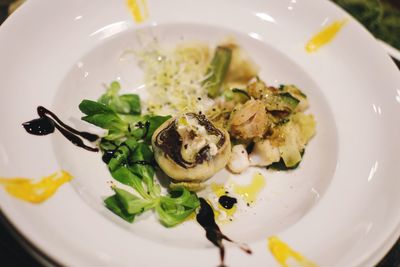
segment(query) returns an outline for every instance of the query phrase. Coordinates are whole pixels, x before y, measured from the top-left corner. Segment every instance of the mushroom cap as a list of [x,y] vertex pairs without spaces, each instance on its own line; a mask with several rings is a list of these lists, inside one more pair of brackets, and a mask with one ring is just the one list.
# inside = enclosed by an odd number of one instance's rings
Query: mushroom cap
[[[189,183],[191,182],[200,183],[208,179],[220,170],[225,167],[230,157],[231,147],[229,134],[225,129],[216,127],[210,123],[214,127],[220,131],[224,137],[224,142],[218,149],[217,153],[210,158],[205,160],[200,163],[196,163],[190,166],[185,167],[178,163],[168,156],[163,149],[159,146],[157,138],[161,132],[169,127],[173,123],[175,123],[176,118],[171,118],[162,124],[154,133],[152,137],[152,146],[156,160],[160,167],[168,176],[177,181]],[[177,146],[178,144],[172,144]]]

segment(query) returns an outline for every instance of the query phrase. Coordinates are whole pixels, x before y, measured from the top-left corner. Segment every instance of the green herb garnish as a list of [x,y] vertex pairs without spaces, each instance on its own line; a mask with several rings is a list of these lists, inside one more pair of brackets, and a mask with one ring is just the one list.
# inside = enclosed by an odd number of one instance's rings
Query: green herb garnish
[[154,181],[155,171],[155,164],[154,155],[150,144],[153,133],[161,124],[171,117],[169,116],[141,116],[140,99],[138,95],[128,94],[119,96],[118,93],[121,88],[119,82],[112,82],[105,94],[97,101],[83,100],[79,106],[80,110],[86,115],[81,119],[109,131],[100,141],[100,147],[105,157],[110,173],[114,179],[134,189],[133,193],[123,189],[113,186],[115,194],[104,200],[106,207],[126,221],[133,222],[135,217],[149,210],[154,210],[162,224],[168,227],[174,226],[184,221],[200,204],[197,195],[182,187],[173,189],[166,193],[161,193],[161,186]]

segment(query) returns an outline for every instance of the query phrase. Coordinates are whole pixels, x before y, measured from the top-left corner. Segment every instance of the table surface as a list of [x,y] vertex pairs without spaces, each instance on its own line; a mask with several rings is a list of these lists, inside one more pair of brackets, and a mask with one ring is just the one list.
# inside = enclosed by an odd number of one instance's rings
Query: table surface
[[[26,244],[23,245],[20,241],[16,239],[16,233],[8,226],[6,222],[0,220],[0,261],[3,263],[10,263],[9,267],[10,266],[17,267],[42,267],[43,265],[38,262],[25,248]],[[400,267],[400,238],[393,247],[383,259],[376,267]],[[8,7],[5,5],[1,5],[0,1],[0,25],[6,19],[8,11]],[[400,61],[395,61],[396,65],[400,68]]]

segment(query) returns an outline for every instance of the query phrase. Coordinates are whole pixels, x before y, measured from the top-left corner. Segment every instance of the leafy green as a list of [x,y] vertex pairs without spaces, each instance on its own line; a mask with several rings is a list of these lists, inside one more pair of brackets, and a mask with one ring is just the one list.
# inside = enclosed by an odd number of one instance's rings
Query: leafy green
[[154,209],[161,223],[166,226],[169,227],[175,226],[185,220],[188,216],[192,214],[199,205],[199,201],[196,195],[181,187],[177,192],[175,189],[174,193],[178,192],[179,196],[174,198],[170,195],[154,197],[155,198],[141,198],[123,189],[114,187],[113,189],[116,194],[108,199],[112,198],[116,206],[111,209],[114,213],[125,219],[127,215],[135,216],[152,209]]
[[140,116],[140,99],[135,95],[127,95],[117,96],[121,86],[117,82],[113,82],[108,88],[106,93],[100,97],[99,101],[83,100],[79,106],[80,110],[86,115],[81,119],[107,130],[107,135],[103,137],[99,145],[104,155],[110,172],[113,178],[123,184],[132,188],[135,193],[113,186],[114,195],[104,200],[106,207],[126,221],[133,222],[135,217],[149,210],[154,210],[162,224],[168,227],[174,226],[184,221],[200,205],[197,195],[184,188],[176,188],[166,194],[162,194],[160,185],[154,181],[155,172],[154,163],[154,155],[150,145],[151,138],[155,130],[171,116]]
[[134,219],[135,215],[127,213],[127,211],[126,210],[122,208],[122,204],[120,203],[116,194],[105,199],[104,202],[107,208],[120,217],[125,220],[131,223],[135,220]]
[[[140,99],[135,95],[124,95],[120,97],[114,95],[116,85],[111,85],[106,94],[100,98],[102,102],[98,102],[90,100],[84,100],[80,103],[79,108],[86,116],[82,117],[82,120],[102,128],[108,130],[108,134],[103,139],[120,143],[126,139],[132,137],[138,139],[143,138],[149,143],[154,132],[161,124],[170,118],[170,116],[139,116],[140,112]],[[126,102],[122,101],[124,99],[130,99],[129,103],[130,107],[129,110],[124,108]],[[124,110],[124,113],[120,113],[120,110]],[[125,113],[125,111],[129,111],[131,113]]]
[[400,49],[400,28],[400,10],[396,8],[390,3],[388,1],[374,0],[332,0],[351,14],[365,26],[370,31],[378,38],[383,40],[397,48]]
[[79,108],[86,116],[82,117],[82,120],[95,125],[104,129],[106,129],[114,133],[119,132],[125,133],[128,129],[128,124],[121,119],[115,111],[114,111],[108,106],[104,104],[89,100],[84,100],[80,103]]
[[98,102],[107,106],[114,111],[121,114],[131,114],[140,115],[141,111],[140,99],[138,95],[132,94],[118,95],[121,88],[120,84],[114,80],[107,89],[106,93],[99,98]]
[[[153,154],[149,147],[146,143],[141,142],[136,145],[134,149],[129,150],[129,154],[125,154],[129,158],[128,163],[125,161],[120,161],[120,166],[113,165],[114,171],[112,171],[113,178],[122,183],[131,186],[139,196],[137,196],[126,191],[115,187],[116,197],[120,204],[119,208],[129,214],[136,216],[150,209],[154,209],[161,223],[168,227],[172,227],[186,219],[199,205],[199,201],[196,195],[184,188],[178,188],[165,195],[161,194],[161,187],[154,182],[155,171],[153,166],[145,163],[148,161],[153,162]],[[116,149],[117,151],[127,147],[124,143]],[[108,165],[110,169],[111,160]]]
[[132,187],[144,198],[148,198],[150,197],[142,183],[142,178],[132,173],[127,167],[122,166],[115,171],[111,173],[114,179],[126,185],[128,185]]
[[148,143],[150,141],[152,136],[156,129],[160,127],[164,122],[171,118],[171,116],[160,116],[154,115],[156,116],[147,116],[146,119],[149,124],[147,135],[146,135],[145,139]]
[[116,196],[119,200],[121,204],[128,214],[138,214],[142,213],[147,210],[151,209],[156,204],[150,199],[146,199],[140,198],[134,195],[123,189],[121,189],[114,187],[116,188],[113,188],[116,194]]
[[133,152],[132,151],[132,155],[131,159],[133,162],[144,161],[150,163],[154,160],[154,156],[152,151],[148,145],[144,143],[138,143]]

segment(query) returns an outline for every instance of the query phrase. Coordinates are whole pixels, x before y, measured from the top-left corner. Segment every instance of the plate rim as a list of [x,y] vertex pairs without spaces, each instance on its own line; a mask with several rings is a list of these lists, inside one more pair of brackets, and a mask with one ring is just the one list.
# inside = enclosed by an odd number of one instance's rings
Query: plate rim
[[[55,264],[57,266],[63,266],[56,260],[55,260],[42,251],[36,245],[35,247],[34,241],[29,240],[29,237],[23,235],[18,228],[14,225],[12,223],[5,213],[0,209],[0,219],[2,218],[12,229],[22,240],[22,243],[26,242],[29,247],[33,248],[34,254],[31,255],[35,255],[34,253],[38,253],[40,257],[43,256],[46,260],[48,259],[51,264]],[[30,5],[29,1],[30,2],[34,2],[29,0],[28,3],[26,3],[18,10],[11,16],[4,21],[3,25],[6,25],[6,26],[13,21],[17,20],[20,15],[21,10],[29,8],[25,6]],[[382,247],[387,247],[389,243],[391,248],[396,241],[396,240],[392,242],[390,239],[391,235],[379,246],[379,248],[375,251],[382,250],[379,254],[384,255],[388,252]],[[360,258],[359,264],[366,263],[376,257],[372,255],[368,255],[364,258]],[[394,232],[400,237],[400,222],[397,223],[397,227]],[[344,12],[349,16],[351,16],[347,12],[328,0],[323,0],[326,2],[330,2],[334,6]],[[352,21],[356,21],[368,34],[372,36],[372,34],[365,29],[361,24],[352,17]],[[0,36],[2,31],[1,31],[4,26],[0,27]],[[395,67],[396,67],[395,63],[391,60],[390,60]],[[379,258],[382,259],[382,257]],[[376,259],[378,261],[380,260]]]

